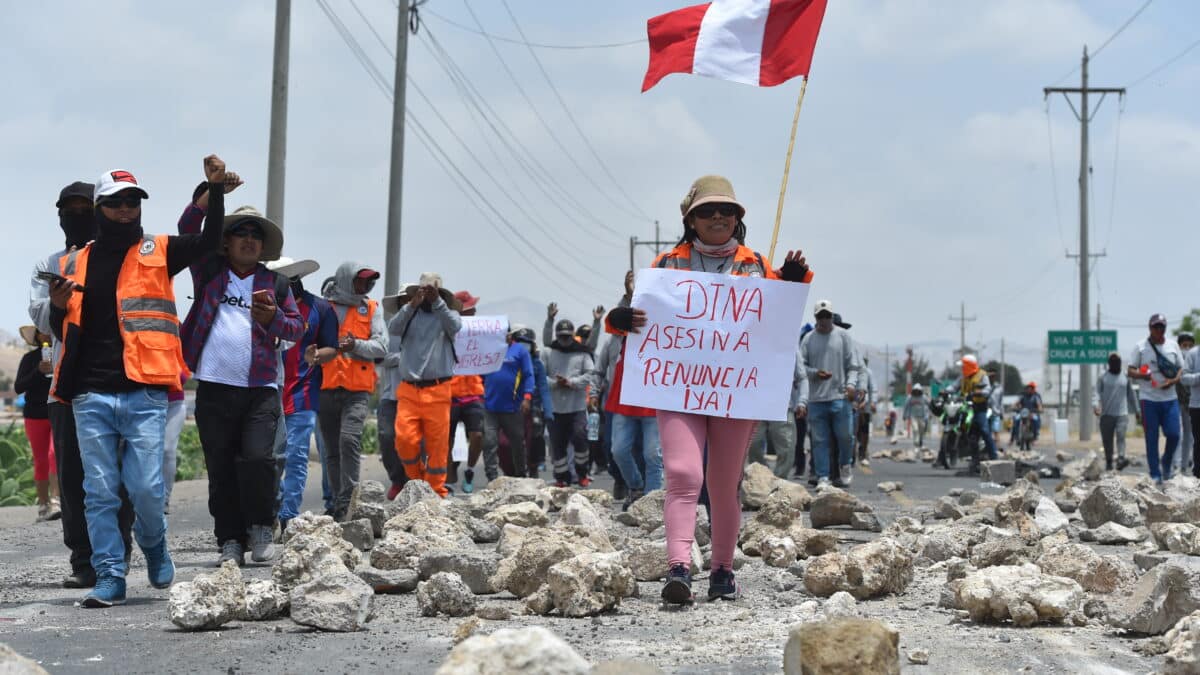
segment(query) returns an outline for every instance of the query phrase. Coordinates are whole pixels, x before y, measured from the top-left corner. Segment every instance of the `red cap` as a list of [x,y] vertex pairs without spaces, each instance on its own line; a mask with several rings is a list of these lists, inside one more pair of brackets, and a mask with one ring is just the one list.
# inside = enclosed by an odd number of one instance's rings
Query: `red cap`
[[377,279],[380,277],[380,273],[374,270],[367,268],[363,268],[356,273],[356,278],[365,279]]
[[479,303],[479,297],[472,296],[467,290],[455,292],[454,297],[460,302],[463,310],[468,310],[473,308]]

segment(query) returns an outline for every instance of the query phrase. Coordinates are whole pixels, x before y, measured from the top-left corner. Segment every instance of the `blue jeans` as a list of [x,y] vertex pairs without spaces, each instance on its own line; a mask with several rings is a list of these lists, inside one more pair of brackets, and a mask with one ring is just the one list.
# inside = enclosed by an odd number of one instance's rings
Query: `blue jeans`
[[[1181,420],[1178,400],[1162,401],[1151,401],[1143,400],[1141,403],[1147,453],[1147,461],[1150,475],[1153,480],[1167,479],[1171,478],[1171,463],[1181,436]],[[1162,470],[1160,470],[1158,447],[1158,439],[1160,426],[1166,439],[1162,459]]]
[[285,417],[286,437],[284,474],[280,485],[279,504],[279,519],[283,521],[289,520],[299,515],[308,473],[308,462],[311,437],[316,424],[317,415],[316,411],[307,410],[295,412]]
[[120,491],[123,485],[135,511],[134,537],[143,550],[160,545],[166,536],[166,520],[163,513],[165,492],[162,469],[168,403],[166,391],[144,388],[129,392],[113,393],[89,392],[75,397],[72,402],[84,475],[85,515],[92,548],[91,564],[98,576],[126,577],[125,547],[118,524],[118,512],[121,506]]
[[830,401],[810,402],[808,410],[809,429],[812,437],[812,455],[817,478],[828,478],[830,471],[830,459],[831,443],[836,441],[839,452],[839,464],[845,466],[851,463],[853,449],[851,435],[851,407],[848,401],[841,399]]
[[321,478],[323,505],[326,511],[331,513],[334,509],[334,500],[328,477],[326,461],[326,453],[323,435],[320,430],[318,421],[315,431],[316,442],[322,473],[322,480]]
[[998,458],[998,455],[993,436],[993,424],[986,419],[986,412],[980,413],[977,412],[972,422],[977,426],[984,443],[987,454],[987,459],[994,460]]
[[[660,441],[656,417],[638,417],[613,414],[613,456],[628,487],[634,490],[643,490],[648,492],[662,488],[663,478],[662,448]],[[645,474],[640,471],[633,452],[636,436],[640,433],[642,443],[642,451],[645,464]]]

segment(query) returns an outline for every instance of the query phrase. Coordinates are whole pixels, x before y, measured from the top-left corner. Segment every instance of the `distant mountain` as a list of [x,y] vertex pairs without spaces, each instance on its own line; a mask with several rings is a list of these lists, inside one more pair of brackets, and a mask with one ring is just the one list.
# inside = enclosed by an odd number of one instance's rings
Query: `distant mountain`
[[[1025,381],[1034,381],[1042,385],[1047,379],[1044,348],[1040,347],[1035,348],[1013,343],[1006,343],[1004,361],[1017,367]],[[946,339],[915,342],[911,344],[916,355],[924,356],[936,373],[940,373],[948,365],[954,364],[958,359],[958,342]],[[885,356],[883,347],[868,344],[863,345],[870,362],[870,367],[877,386],[882,384],[885,366]],[[992,360],[1000,361],[1000,347],[998,343],[994,345],[987,345],[978,355],[980,362],[985,363]],[[905,359],[905,345],[889,345],[892,362]]]

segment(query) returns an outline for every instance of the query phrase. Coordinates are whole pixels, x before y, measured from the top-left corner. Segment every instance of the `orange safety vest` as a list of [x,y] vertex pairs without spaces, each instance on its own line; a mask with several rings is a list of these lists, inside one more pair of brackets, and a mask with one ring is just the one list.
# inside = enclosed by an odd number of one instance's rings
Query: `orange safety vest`
[[[357,359],[339,352],[336,358],[322,366],[322,390],[343,389],[350,391],[374,392],[377,384],[377,374],[373,361]],[[371,325],[373,316],[377,309],[377,301],[368,299],[365,306],[361,305],[357,308],[348,308],[339,328],[339,339],[349,335],[357,340],[365,340],[371,338]]]
[[[769,279],[780,279],[775,271],[771,269],[762,256],[745,245],[739,245],[732,258],[731,268],[722,272],[738,276],[759,276]],[[693,264],[693,257],[694,249],[691,243],[685,242],[678,245],[670,251],[660,255],[655,261],[653,266],[658,268],[675,269],[693,271],[701,271],[700,264]]]
[[[191,376],[183,357],[173,285],[167,266],[168,235],[145,236],[128,250],[118,276],[116,290],[119,329],[124,345],[123,361],[126,375],[130,380],[148,385],[165,386],[171,391],[182,392],[181,375]],[[56,366],[56,382],[59,376],[58,370],[67,359],[66,351],[78,342],[67,338],[72,335],[83,336],[80,327],[84,293],[73,293],[68,302],[62,330],[64,351]],[[71,252],[59,261],[62,276],[86,287],[88,261],[92,245]]]

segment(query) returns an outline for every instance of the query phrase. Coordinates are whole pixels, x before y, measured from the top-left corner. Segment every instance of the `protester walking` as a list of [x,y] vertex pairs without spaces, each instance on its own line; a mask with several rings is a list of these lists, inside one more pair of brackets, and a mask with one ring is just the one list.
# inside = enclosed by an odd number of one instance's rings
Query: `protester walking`
[[924,440],[929,428],[930,406],[928,398],[924,396],[924,389],[921,384],[917,383],[912,386],[911,393],[905,403],[902,417],[904,421],[911,422],[912,433],[914,440],[914,447],[919,450],[924,448]]
[[369,398],[379,383],[374,361],[384,359],[388,354],[384,320],[377,302],[367,297],[381,275],[373,269],[357,262],[344,262],[337,270],[333,282],[325,294],[337,318],[339,329],[338,356],[322,365],[322,381],[318,404],[319,427],[324,437],[326,467],[334,502],[332,516],[339,521],[346,519],[352,495],[360,479],[362,438],[369,407]]
[[1118,471],[1124,469],[1129,463],[1126,457],[1126,436],[1129,412],[1138,410],[1137,400],[1130,381],[1122,368],[1122,360],[1118,353],[1114,352],[1109,354],[1107,361],[1107,370],[1097,379],[1093,402],[1094,414],[1099,417],[1099,425],[1105,456],[1106,470],[1114,470],[1114,436],[1116,450],[1115,467]]
[[[89,588],[95,585],[96,575],[91,565],[92,549],[85,517],[84,475],[73,410],[69,402],[50,397],[47,408],[54,448],[59,490],[64,544],[68,547],[71,573],[62,580],[63,588]],[[37,261],[31,279],[29,314],[38,331],[51,336],[52,361],[57,365],[62,347],[50,321],[51,308],[49,279],[60,272],[62,259],[71,249],[82,248],[96,238],[96,222],[94,201],[94,184],[85,182],[74,182],[61,189],[56,205],[60,228],[64,235],[64,247]],[[120,502],[117,518],[120,535],[126,552],[132,551],[133,506],[123,487],[118,490]],[[51,391],[55,381],[51,376]]]
[[[485,432],[485,400],[484,378],[479,375],[454,375],[451,385],[451,403],[448,453],[452,454],[458,425],[463,423],[467,444],[468,459],[473,458],[477,460],[483,448]],[[459,313],[461,317],[475,316],[480,298],[465,290],[456,292],[454,296],[460,308]],[[474,460],[466,473],[461,487],[464,493],[473,493]],[[453,484],[457,482],[457,470],[459,462],[450,461],[447,482]],[[522,428],[521,441],[523,447],[523,424],[517,428]],[[496,477],[489,473],[488,481]],[[517,470],[523,471],[523,463]]]
[[587,399],[594,363],[591,351],[575,339],[575,326],[564,318],[555,325],[555,337],[544,356],[554,406],[554,419],[549,426],[554,478],[558,487],[564,487],[572,482],[568,444],[574,448],[574,464],[576,480],[581,487],[587,487],[592,483],[589,475],[590,453],[587,435]]
[[[1193,346],[1185,352],[1185,366],[1182,381],[1185,386],[1189,387],[1189,400],[1187,413],[1190,419],[1193,432],[1192,459],[1192,470],[1195,477],[1200,478],[1200,433],[1196,433],[1200,430],[1200,347]],[[1183,451],[1188,452],[1186,446]]]
[[547,426],[553,423],[554,417],[553,399],[550,388],[545,363],[541,357],[535,334],[532,328],[522,328],[513,331],[514,340],[526,345],[530,353],[534,376],[533,381],[534,391],[530,411],[526,417],[527,476],[538,478],[546,460],[546,446]]
[[[531,409],[534,391],[534,371],[528,345],[516,339],[518,329],[508,334],[508,346],[501,368],[483,377],[485,392],[485,428],[483,448],[486,475],[489,482],[497,478],[500,472],[499,451],[501,431],[508,441],[513,475],[523,477],[527,465],[525,420]],[[478,458],[478,452],[471,452],[464,480],[464,488],[473,478],[473,468]]]
[[316,428],[323,375],[323,365],[336,358],[338,351],[338,320],[329,302],[307,290],[303,284],[303,278],[319,269],[319,263],[310,259],[295,260],[281,257],[267,264],[268,269],[287,280],[304,327],[300,340],[282,354],[284,382],[282,396],[282,406],[286,434],[283,473],[278,492],[278,518],[281,530],[286,530],[288,523],[299,514],[307,481],[311,441]]
[[426,481],[442,498],[450,494],[445,484],[450,436],[451,379],[457,359],[453,339],[462,326],[457,299],[443,285],[441,276],[435,273],[423,273],[417,285],[407,287],[400,300],[403,304],[388,325],[389,333],[401,337],[399,374],[402,381],[397,390],[396,443],[401,462],[409,479]]
[[858,463],[865,467],[870,465],[868,454],[868,448],[871,431],[871,421],[876,408],[876,394],[872,374],[868,367],[870,361],[864,356],[862,362],[863,366],[860,372],[860,383],[856,390],[852,407],[854,418],[854,437]]
[[50,336],[37,331],[36,326],[28,325],[20,328],[18,332],[31,349],[25,353],[19,363],[13,387],[15,393],[24,395],[22,414],[25,432],[32,452],[33,474],[37,504],[37,523],[62,517],[58,494],[56,462],[48,411],[48,400],[53,370],[51,357]]
[[[731,568],[742,515],[738,490],[754,421],[661,410],[657,414],[667,483],[664,511],[666,527],[669,573],[661,595],[666,602],[680,604],[693,602],[690,564],[698,501],[704,484],[711,504],[712,542],[712,572],[709,579],[708,599],[735,599],[740,593]],[[809,282],[812,276],[800,252],[788,252],[781,271],[771,270],[762,256],[745,246],[745,207],[737,201],[731,183],[722,176],[705,176],[696,180],[680,204],[685,233],[674,249],[657,257],[654,267]],[[608,326],[621,333],[638,332],[646,323],[645,311],[632,307],[615,309],[608,316]]]
[[[1191,450],[1195,444],[1193,424],[1189,412],[1192,404],[1191,387],[1182,381],[1176,383],[1176,389],[1181,415],[1181,443],[1180,450],[1176,455],[1174,462],[1173,469],[1181,474],[1192,474],[1195,469]],[[1195,346],[1195,339],[1192,333],[1185,331],[1176,333],[1176,341],[1185,358],[1185,364],[1184,375],[1189,371],[1186,365],[1188,355]]]
[[[1184,367],[1184,359],[1177,343],[1166,337],[1167,321],[1165,315],[1156,313],[1149,318],[1149,337],[1138,342],[1130,358],[1127,375],[1131,379],[1143,382],[1140,390],[1141,419],[1145,433],[1147,460],[1150,477],[1159,485],[1171,478],[1172,459],[1179,443],[1181,434],[1180,409],[1175,386],[1181,379]],[[1166,439],[1160,463],[1158,441],[1160,431]]]
[[829,485],[831,451],[835,442],[838,452],[839,474],[834,486],[847,487],[852,481],[851,459],[852,455],[850,399],[855,395],[861,365],[852,339],[846,330],[834,324],[833,304],[827,300],[819,300],[814,309],[815,329],[801,340],[800,350],[804,368],[809,380],[808,424],[812,439],[812,455],[818,487]]
[[[221,248],[192,262],[191,269],[196,299],[183,324],[183,354],[197,381],[195,418],[208,474],[210,513],[214,520],[214,532],[220,552],[217,564],[232,560],[242,567],[247,548],[256,563],[274,559],[273,533],[276,515],[276,485],[275,446],[282,408],[277,346],[282,340],[293,344],[303,337],[305,326],[286,276],[268,269],[263,263],[279,259],[284,241],[281,228],[252,207],[242,206],[223,219]],[[180,233],[194,233],[212,197],[210,189],[187,206],[179,222]]]
[[82,607],[108,607],[125,602],[127,564],[117,517],[121,502],[118,486],[125,486],[136,513],[134,533],[144,554],[150,583],[156,588],[166,588],[174,581],[175,568],[168,551],[163,503],[162,460],[168,390],[180,388],[179,374],[185,369],[171,277],[219,247],[224,214],[225,164],[213,154],[203,160],[211,199],[201,234],[144,236],[141,221],[141,201],[150,195],[127,170],[102,173],[95,190],[97,238],[84,248],[71,251],[59,261],[62,279],[50,283],[50,324],[62,344],[51,395],[72,402],[84,474],[85,507],[96,585],[82,600]]

